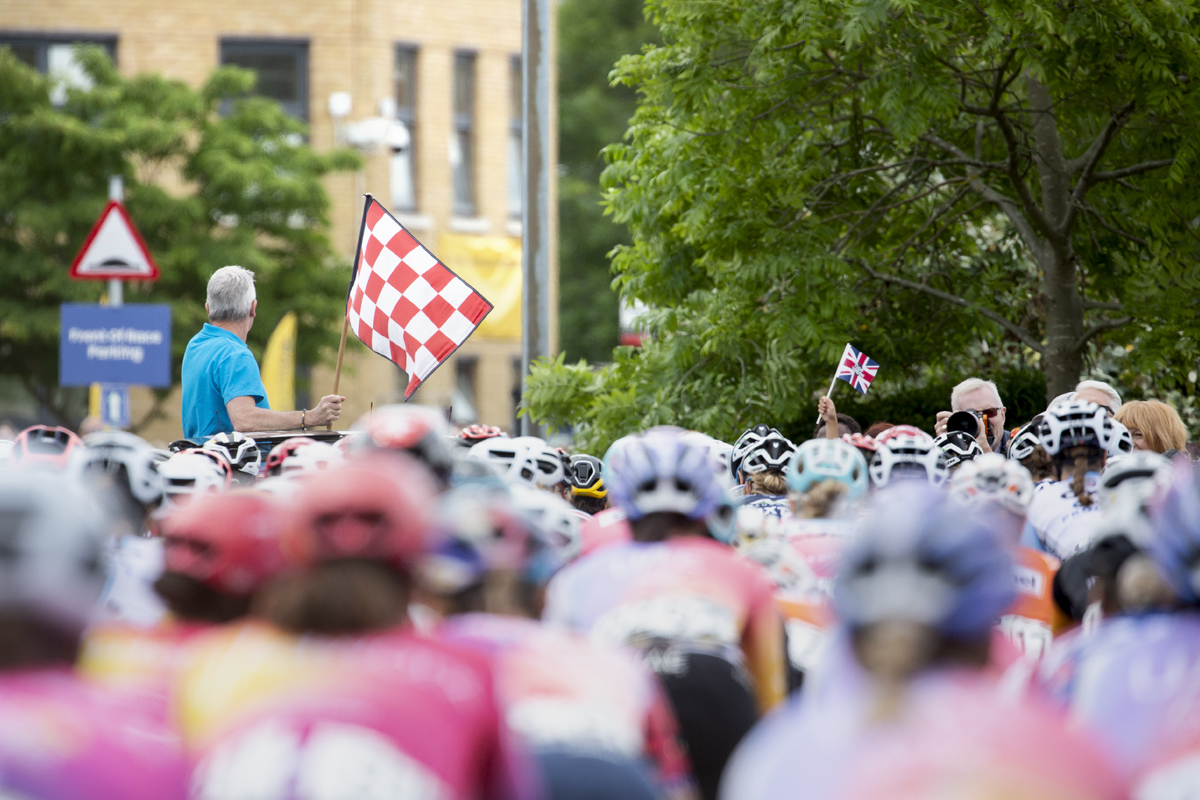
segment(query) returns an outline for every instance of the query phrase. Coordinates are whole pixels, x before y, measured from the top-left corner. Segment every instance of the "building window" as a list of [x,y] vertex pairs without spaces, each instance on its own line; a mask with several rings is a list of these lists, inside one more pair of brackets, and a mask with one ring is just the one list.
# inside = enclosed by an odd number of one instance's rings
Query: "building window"
[[396,47],[393,81],[397,120],[405,125],[409,133],[410,141],[408,148],[401,152],[393,153],[391,163],[391,195],[393,208],[402,211],[415,211],[417,207],[416,176],[416,156],[417,136],[416,113],[417,73],[417,48],[410,46],[401,45]]
[[117,40],[114,36],[84,36],[0,33],[0,47],[8,46],[20,61],[55,79],[55,83],[51,91],[51,100],[54,105],[61,106],[66,102],[67,89],[72,87],[86,90],[92,88],[92,80],[84,71],[77,58],[76,45],[95,44],[105,49],[115,64]]
[[510,99],[510,120],[508,142],[508,191],[507,206],[510,217],[521,218],[523,209],[523,186],[524,180],[522,167],[523,159],[522,137],[523,103],[522,61],[520,56],[513,56],[510,61],[509,95]]
[[455,359],[455,387],[452,393],[451,423],[464,426],[478,422],[477,399],[477,382],[478,362],[475,356],[460,356]]
[[258,79],[252,94],[277,101],[289,115],[305,121],[309,119],[308,98],[308,43],[303,41],[233,39],[223,39],[220,44],[220,60],[222,65],[232,65],[254,72]]
[[454,66],[454,122],[450,148],[450,159],[453,176],[454,199],[453,210],[455,215],[470,217],[476,214],[473,155],[475,107],[475,53],[455,53]]

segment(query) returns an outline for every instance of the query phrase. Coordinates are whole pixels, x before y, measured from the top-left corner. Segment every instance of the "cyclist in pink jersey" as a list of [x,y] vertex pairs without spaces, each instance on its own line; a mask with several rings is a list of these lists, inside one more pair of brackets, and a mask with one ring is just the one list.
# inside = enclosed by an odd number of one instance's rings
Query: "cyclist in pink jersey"
[[655,677],[626,652],[593,644],[584,638],[537,624],[545,582],[575,553],[570,541],[545,525],[571,509],[565,501],[548,492],[538,492],[547,509],[530,509],[527,498],[517,509],[498,497],[485,504],[447,495],[442,517],[453,540],[442,547],[421,580],[428,591],[437,594],[447,619],[440,634],[487,654],[495,663],[506,719],[538,759],[549,799],[651,800],[665,796],[682,800],[693,797],[689,765],[677,736],[677,724]]
[[298,568],[281,575],[256,596],[255,612],[272,625],[248,623],[213,633],[182,680],[179,702],[188,738],[195,751],[194,797],[219,799],[250,791],[281,800],[333,796],[463,798],[528,798],[540,794],[536,775],[515,745],[501,714],[488,659],[457,645],[416,635],[406,623],[414,566],[429,544],[431,499],[437,496],[434,480],[421,465],[400,453],[358,459],[317,478],[307,478],[283,537],[284,548]]
[[[689,443],[682,430],[659,427],[615,443],[604,460],[611,501],[628,515],[634,541],[601,549],[564,569],[549,585],[545,621],[585,633],[603,644],[630,646],[640,651],[645,663],[659,675],[676,712],[702,797],[714,798],[726,760],[757,718],[784,698],[787,685],[782,623],[773,603],[771,580],[760,567],[740,557],[724,542],[732,539],[732,510],[725,487],[706,450]],[[726,541],[715,541],[713,531]]]
[[160,716],[135,696],[97,687],[78,678],[72,668],[84,623],[98,600],[105,583],[101,552],[108,518],[93,497],[70,479],[45,473],[0,471],[0,535],[3,539],[4,558],[0,560],[0,720],[0,796],[36,800],[168,800],[186,797],[185,762],[176,736],[162,722]]
[[844,660],[824,666],[856,674],[811,692],[808,688],[779,713],[765,720],[740,747],[722,785],[722,798],[785,798],[824,800],[876,797],[979,796],[1121,798],[1123,788],[1091,741],[1068,733],[1064,719],[1047,707],[1001,696],[995,679],[987,672],[993,620],[1013,599],[1010,547],[986,524],[947,502],[940,491],[914,481],[881,491],[847,551],[835,588],[836,609],[844,627]]
[[154,590],[163,599],[171,615],[152,629],[124,623],[99,624],[88,631],[80,661],[80,670],[88,676],[139,693],[160,706],[166,717],[176,676],[186,662],[190,645],[202,631],[246,616],[252,594],[287,565],[280,543],[284,510],[280,502],[266,492],[238,490],[228,494],[204,494],[176,508],[160,521],[159,528],[164,547],[164,570],[154,583]]

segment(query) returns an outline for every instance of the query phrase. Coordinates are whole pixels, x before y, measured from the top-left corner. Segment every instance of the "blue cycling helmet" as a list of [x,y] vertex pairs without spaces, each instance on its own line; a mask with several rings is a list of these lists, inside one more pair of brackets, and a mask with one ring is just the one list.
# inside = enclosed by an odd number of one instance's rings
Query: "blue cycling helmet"
[[697,520],[723,515],[731,515],[732,508],[722,481],[707,450],[688,441],[683,430],[679,428],[663,426],[650,429],[639,436],[624,437],[611,447],[605,457],[603,480],[609,488],[610,503],[623,510],[630,520],[638,520],[650,514],[662,512],[676,513]]
[[879,492],[859,525],[856,539],[846,552],[833,592],[838,616],[854,629],[881,622],[902,620],[920,623],[950,637],[966,638],[985,634],[1014,598],[1013,563],[1008,547],[980,514],[974,514],[947,500],[945,493],[923,483],[908,482]]
[[1174,591],[1185,604],[1200,604],[1200,475],[1190,463],[1179,458],[1174,465],[1175,475],[1170,487],[1152,508],[1150,515],[1152,533],[1148,551]]
[[802,443],[786,466],[785,475],[789,491],[799,494],[805,493],[815,485],[827,480],[833,480],[848,486],[848,499],[856,499],[865,493],[869,485],[868,466],[865,459],[856,447],[839,439],[814,439]]

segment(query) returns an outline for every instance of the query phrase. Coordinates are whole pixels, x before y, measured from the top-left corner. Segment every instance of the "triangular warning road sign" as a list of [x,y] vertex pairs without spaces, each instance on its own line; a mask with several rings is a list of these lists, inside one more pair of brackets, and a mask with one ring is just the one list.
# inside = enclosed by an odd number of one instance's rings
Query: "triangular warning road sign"
[[129,280],[158,280],[159,271],[140,235],[122,204],[111,200],[93,228],[70,268],[70,278],[79,280],[119,278]]

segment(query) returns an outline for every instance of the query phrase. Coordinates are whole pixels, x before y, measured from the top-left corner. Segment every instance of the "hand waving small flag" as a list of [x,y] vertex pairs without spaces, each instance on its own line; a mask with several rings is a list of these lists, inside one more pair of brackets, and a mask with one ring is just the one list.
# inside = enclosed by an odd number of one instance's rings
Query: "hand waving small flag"
[[872,382],[880,366],[864,354],[857,350],[852,345],[847,344],[838,367],[835,378],[846,381],[855,389],[864,395]]
[[367,195],[347,304],[347,323],[362,342],[406,371],[409,379],[404,398],[408,400],[418,387],[468,339],[494,306],[435,257],[402,226],[380,203]]

